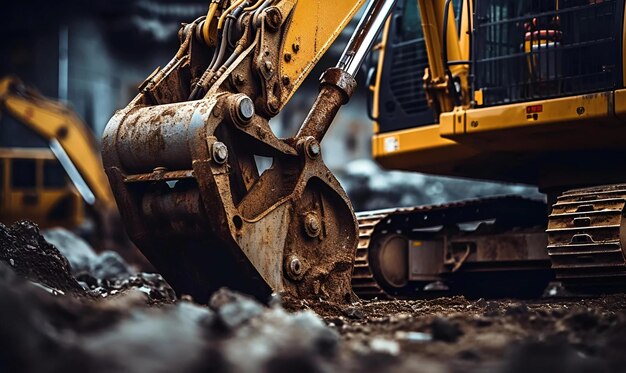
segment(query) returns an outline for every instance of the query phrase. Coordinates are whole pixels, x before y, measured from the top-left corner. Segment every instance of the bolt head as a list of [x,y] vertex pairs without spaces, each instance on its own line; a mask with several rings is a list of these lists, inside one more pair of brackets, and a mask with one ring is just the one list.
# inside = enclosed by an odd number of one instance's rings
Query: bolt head
[[265,10],[266,16],[266,24],[271,31],[275,31],[279,29],[282,23],[282,15],[277,7],[273,6],[271,7],[270,7]]
[[311,137],[306,140],[305,145],[305,151],[306,153],[309,157],[314,159],[318,157],[321,153],[321,148],[319,142],[312,137]]
[[220,142],[215,142],[212,146],[212,152],[213,158],[216,163],[221,164],[225,163],[228,157],[228,151],[227,147],[224,143]]
[[249,122],[253,117],[255,113],[254,104],[250,98],[246,95],[242,95],[237,101],[237,115],[240,120],[244,122]]
[[319,236],[319,235],[321,231],[321,224],[319,220],[319,219],[315,213],[310,213],[306,215],[304,223],[305,227],[305,230],[308,236],[312,238]]
[[293,273],[297,275],[301,274],[302,269],[300,261],[296,258],[293,258],[290,262],[290,268]]
[[287,276],[293,280],[297,280],[301,279],[304,272],[303,263],[294,255],[290,255],[292,256],[287,257],[284,263],[285,269]]

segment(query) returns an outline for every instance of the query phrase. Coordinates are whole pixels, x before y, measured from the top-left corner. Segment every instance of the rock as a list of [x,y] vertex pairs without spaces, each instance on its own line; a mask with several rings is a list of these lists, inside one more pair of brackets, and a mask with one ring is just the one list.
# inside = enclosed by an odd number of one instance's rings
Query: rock
[[72,270],[72,274],[76,276],[87,273],[99,280],[112,280],[125,278],[134,274],[134,272],[122,257],[118,253],[111,251],[104,251],[97,255],[90,245],[84,240],[70,231],[60,228],[44,230],[43,235],[46,240],[55,246],[68,261]]
[[424,291],[447,291],[449,290],[449,286],[448,286],[443,282],[439,281],[435,281],[426,285],[424,288]]
[[353,319],[363,319],[365,315],[361,309],[356,307],[351,306],[343,309],[342,308],[342,313],[347,317]]
[[103,280],[98,280],[99,287],[93,290],[100,296],[103,297],[131,289],[135,289],[144,293],[148,296],[149,300],[153,302],[166,303],[172,303],[176,301],[176,293],[160,274],[146,273],[139,273],[129,277],[113,281]]
[[513,303],[506,308],[505,314],[510,316],[511,315],[517,315],[515,316],[523,315],[527,314],[529,311],[528,306],[524,303]]
[[441,318],[436,318],[431,324],[431,329],[433,340],[437,340],[446,342],[451,343],[456,342],[463,333],[461,329],[458,325],[451,323],[449,320]]
[[72,274],[76,275],[82,272],[87,272],[91,273],[92,269],[92,262],[96,259],[97,255],[89,244],[79,236],[63,228],[53,228],[42,231],[42,234],[46,241],[55,246],[68,261],[72,270]]
[[95,278],[102,279],[111,280],[130,277],[133,273],[133,272],[121,256],[115,252],[111,251],[104,251],[93,260],[91,271]]
[[219,319],[227,329],[232,329],[238,326],[263,312],[263,308],[261,304],[251,298],[238,293],[232,292],[224,288],[222,288],[211,297],[209,304],[211,308],[217,312]]
[[372,351],[380,353],[388,354],[394,356],[399,355],[400,351],[400,345],[396,341],[383,338],[375,338],[370,341],[369,345]]
[[411,331],[406,332],[404,331],[396,331],[394,337],[399,340],[404,340],[410,342],[427,342],[432,340],[433,338],[431,334],[427,333]]
[[81,347],[95,360],[103,363],[102,370],[110,370],[126,372],[139,372],[144,371],[157,372],[190,371],[205,358],[205,336],[199,324],[215,316],[209,309],[188,303],[183,302],[175,306],[169,306],[159,310],[137,310],[113,327],[92,335],[85,335],[80,338]]
[[490,301],[489,303],[488,301],[484,307],[484,315],[488,317],[491,317],[496,316],[500,314],[500,309],[499,305],[495,302]]

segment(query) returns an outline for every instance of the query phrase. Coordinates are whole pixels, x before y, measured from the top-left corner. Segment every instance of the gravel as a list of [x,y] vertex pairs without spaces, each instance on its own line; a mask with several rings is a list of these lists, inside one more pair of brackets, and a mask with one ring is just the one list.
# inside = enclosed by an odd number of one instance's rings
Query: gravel
[[331,372],[338,371],[371,372],[387,371],[412,372],[617,372],[626,370],[626,295],[619,294],[587,298],[555,298],[520,301],[513,299],[470,300],[457,296],[426,300],[362,301],[345,304],[275,297],[266,305],[242,294],[223,289],[214,294],[207,304],[197,304],[188,295],[178,298],[160,275],[148,273],[123,273],[110,279],[103,272],[81,271],[76,273],[62,254],[41,237],[36,226],[26,221],[8,227],[0,226],[0,337],[5,343],[0,350],[0,371],[41,372],[89,371],[94,372],[201,372],[205,371],[226,372]]

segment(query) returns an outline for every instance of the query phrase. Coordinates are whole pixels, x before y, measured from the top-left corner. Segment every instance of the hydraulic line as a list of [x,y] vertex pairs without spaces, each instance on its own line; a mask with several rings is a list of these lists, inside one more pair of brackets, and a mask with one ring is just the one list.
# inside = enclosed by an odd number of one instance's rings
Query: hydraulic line
[[220,31],[223,27],[226,19],[230,12],[232,11],[244,2],[246,0],[237,0],[233,3],[232,3],[230,7],[226,9],[219,19],[217,27]]
[[[247,43],[248,39],[246,34],[235,46],[230,45],[229,39],[232,29],[237,18],[241,13],[248,2],[244,0],[237,8],[233,10],[226,20],[225,26],[222,30],[221,41],[219,44],[219,50],[214,55],[210,65],[195,86],[189,97],[190,100],[197,99],[202,92],[206,92],[207,89],[221,74],[239,55],[244,49]],[[229,57],[224,63],[223,61],[229,46],[234,48]]]
[[214,17],[217,10],[222,0],[213,0],[210,5],[209,8],[205,21],[202,28],[202,33],[204,40],[207,44],[209,44],[210,34],[210,26],[211,22]]
[[252,11],[258,8],[258,7],[264,3],[265,2],[261,0],[257,0],[255,4],[246,8],[244,8],[244,11],[249,12],[247,11]]

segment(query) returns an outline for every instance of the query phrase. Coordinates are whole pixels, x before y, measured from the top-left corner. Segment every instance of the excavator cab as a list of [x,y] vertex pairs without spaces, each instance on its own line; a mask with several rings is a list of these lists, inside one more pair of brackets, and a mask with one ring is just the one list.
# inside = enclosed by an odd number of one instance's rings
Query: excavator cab
[[622,1],[564,0],[533,2],[527,1],[477,0],[476,4],[473,56],[475,82],[472,90],[481,92],[484,100],[476,106],[489,106],[590,93],[611,90],[622,86],[622,58],[621,54],[624,5]]
[[[456,41],[447,36],[447,51],[460,48],[460,61],[444,54],[442,35],[451,34],[442,28],[453,22],[438,22],[444,2],[408,1],[400,3],[386,28],[374,86],[375,130],[373,141],[373,156],[383,167],[442,175],[538,185],[547,190],[566,184],[571,186],[584,185],[603,179],[612,182],[619,181],[615,172],[607,172],[605,159],[622,155],[624,132],[621,125],[623,74],[623,1],[570,0],[538,1],[478,0],[474,1],[446,2],[457,20],[459,32]],[[462,86],[464,98],[462,104],[454,103],[454,96],[443,82],[448,79],[445,72],[462,66],[468,79]],[[431,30],[430,36],[414,28],[423,22],[417,4],[436,16],[428,19],[421,30]],[[581,164],[591,172],[575,173]],[[444,101],[453,102],[441,110]],[[585,121],[596,126],[582,126]],[[431,73],[424,75],[425,66]]]
[[409,0],[404,0],[398,2],[384,30],[379,64],[378,68],[372,67],[371,77],[376,79],[372,99],[374,106],[372,115],[376,121],[378,132],[380,133],[436,123],[438,119],[428,103],[423,86],[423,79],[424,71],[428,64],[424,35],[422,31],[420,16],[417,1]]

